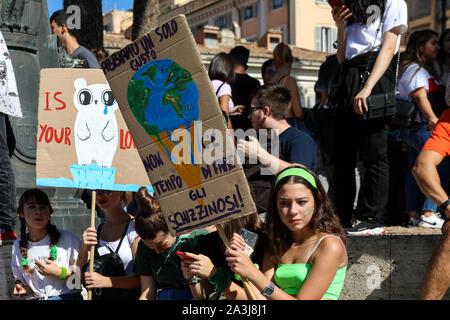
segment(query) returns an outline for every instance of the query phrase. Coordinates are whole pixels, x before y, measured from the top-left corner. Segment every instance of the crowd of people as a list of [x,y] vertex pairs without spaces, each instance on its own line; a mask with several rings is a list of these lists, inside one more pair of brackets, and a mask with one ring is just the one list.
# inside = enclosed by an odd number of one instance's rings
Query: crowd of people
[[[251,150],[256,150],[258,164],[243,163],[243,168],[259,212],[180,236],[173,235],[165,222],[163,208],[144,186],[134,195],[129,192],[97,190],[96,204],[106,217],[97,228],[87,228],[81,240],[69,231],[59,230],[50,222],[52,207],[48,196],[39,189],[28,189],[20,198],[17,210],[21,225],[20,238],[14,241],[11,266],[16,280],[13,295],[52,300],[81,299],[81,287],[67,285],[74,274],[82,278],[83,287],[93,292],[93,299],[189,300],[194,299],[269,299],[278,300],[301,299],[338,299],[343,288],[348,262],[346,247],[347,235],[384,235],[391,207],[400,208],[407,218],[398,217],[394,220],[410,227],[442,228],[443,237],[429,264],[423,287],[422,298],[442,299],[450,283],[449,275],[450,207],[446,189],[449,176],[446,158],[450,153],[449,110],[450,100],[448,74],[450,59],[450,34],[448,30],[440,36],[432,30],[415,31],[408,37],[405,51],[400,53],[400,41],[407,28],[407,9],[404,0],[357,0],[331,10],[338,32],[335,55],[328,57],[321,68],[316,86],[317,104],[312,110],[302,106],[296,79],[290,74],[294,58],[289,46],[280,42],[273,51],[273,57],[262,65],[261,73],[263,84],[246,73],[250,52],[245,46],[237,46],[228,53],[220,52],[211,61],[208,72],[227,129],[249,129],[275,131],[279,141],[279,154],[272,154],[270,145],[262,146],[255,137],[237,141],[235,146],[248,158]],[[393,123],[394,114],[378,116],[370,110],[374,106],[390,110],[388,95],[412,106],[414,111],[407,126],[399,127]],[[52,29],[68,54],[94,55],[85,51],[70,34],[62,17],[55,15],[51,20]],[[392,161],[392,145],[401,145],[401,151],[407,153],[405,164]],[[373,21],[367,8],[369,4],[379,6],[382,15]],[[258,240],[254,247],[249,247],[242,230],[252,233]],[[92,258],[99,262],[91,274],[86,267]],[[124,210],[133,199],[136,211]],[[358,197],[355,168],[361,182]],[[260,174],[263,166],[271,170],[271,175]],[[325,175],[327,185],[325,189],[319,175]],[[94,258],[89,253],[93,245],[95,249]],[[397,189],[389,188],[398,180]],[[88,61],[89,67],[96,67],[94,62]]]

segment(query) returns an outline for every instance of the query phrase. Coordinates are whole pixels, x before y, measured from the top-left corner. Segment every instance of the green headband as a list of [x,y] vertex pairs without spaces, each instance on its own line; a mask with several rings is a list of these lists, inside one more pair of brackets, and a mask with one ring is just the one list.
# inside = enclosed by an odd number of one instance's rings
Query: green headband
[[300,167],[296,167],[294,168],[290,168],[285,170],[281,173],[278,176],[275,181],[274,188],[275,188],[279,181],[284,178],[288,176],[297,176],[302,178],[309,182],[313,187],[317,189],[316,181],[315,180],[312,174],[307,171],[306,169]]

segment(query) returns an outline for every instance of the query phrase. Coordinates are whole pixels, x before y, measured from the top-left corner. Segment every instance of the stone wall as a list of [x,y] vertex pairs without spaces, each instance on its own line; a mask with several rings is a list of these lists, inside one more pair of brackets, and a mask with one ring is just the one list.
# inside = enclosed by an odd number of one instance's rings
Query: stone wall
[[[347,275],[343,291],[340,297],[341,300],[415,300],[420,299],[422,282],[428,262],[441,237],[440,235],[387,235],[385,236],[352,236],[348,238],[347,249],[349,257]],[[11,251],[12,244],[4,243],[0,248],[0,300],[12,299],[11,294],[14,282],[10,267]],[[444,299],[450,301],[450,289]]]

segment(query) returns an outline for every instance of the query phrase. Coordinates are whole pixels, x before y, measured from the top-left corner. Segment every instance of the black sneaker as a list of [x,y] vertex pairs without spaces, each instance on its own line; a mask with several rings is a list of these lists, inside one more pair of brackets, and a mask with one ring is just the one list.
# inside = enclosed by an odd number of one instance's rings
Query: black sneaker
[[355,227],[346,229],[347,234],[352,235],[383,235],[385,234],[385,230],[381,224],[375,222],[367,221],[363,221],[358,224]]

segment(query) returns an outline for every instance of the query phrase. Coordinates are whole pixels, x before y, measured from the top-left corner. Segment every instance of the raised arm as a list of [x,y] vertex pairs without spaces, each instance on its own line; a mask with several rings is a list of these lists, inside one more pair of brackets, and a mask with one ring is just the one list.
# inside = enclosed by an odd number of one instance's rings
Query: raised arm
[[345,30],[346,24],[346,20],[353,16],[347,7],[343,6],[339,8],[336,7],[332,9],[332,15],[335,22],[338,30],[337,39],[337,54],[338,64],[342,63],[345,59],[346,41],[346,35]]

